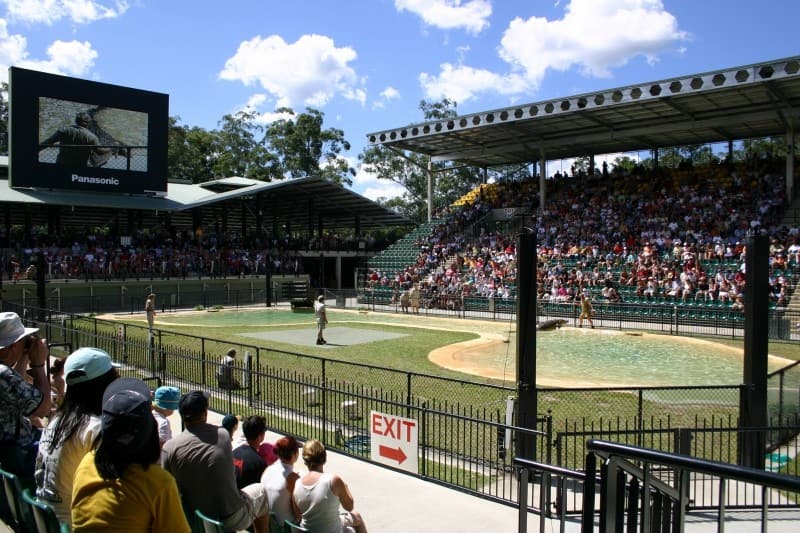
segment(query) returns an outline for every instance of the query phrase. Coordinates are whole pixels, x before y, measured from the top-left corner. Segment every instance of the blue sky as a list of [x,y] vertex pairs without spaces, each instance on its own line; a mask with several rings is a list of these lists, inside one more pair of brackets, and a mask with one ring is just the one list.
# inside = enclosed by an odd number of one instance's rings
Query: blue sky
[[[450,97],[462,114],[631,84],[720,69],[800,54],[796,25],[800,19],[800,2],[793,0],[548,0],[280,0],[0,0],[0,77],[7,78],[7,67],[13,65],[170,94],[170,114],[179,116],[183,124],[214,129],[222,116],[250,106],[269,122],[277,106],[288,106],[300,112],[311,106],[325,113],[325,126],[341,128],[353,148],[345,156],[355,165],[369,133],[423,121],[418,102]],[[371,198],[396,196],[403,191],[359,171],[352,189]]]

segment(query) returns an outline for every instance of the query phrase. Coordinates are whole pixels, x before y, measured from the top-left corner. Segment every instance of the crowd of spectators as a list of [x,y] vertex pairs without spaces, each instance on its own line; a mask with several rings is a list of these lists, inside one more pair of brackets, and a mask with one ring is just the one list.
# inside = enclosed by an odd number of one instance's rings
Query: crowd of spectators
[[287,236],[261,239],[243,239],[234,233],[219,234],[213,233],[195,235],[190,231],[139,231],[125,238],[106,232],[77,236],[59,236],[47,235],[42,228],[34,228],[33,232],[25,238],[18,236],[6,239],[8,247],[0,250],[0,276],[12,281],[35,278],[37,256],[41,251],[45,266],[45,274],[48,279],[73,279],[100,280],[142,278],[242,277],[252,275],[264,275],[268,268],[274,275],[297,275],[305,273],[300,251],[339,251],[372,250],[387,243],[383,235],[364,235],[358,238],[352,233],[344,234],[330,232],[308,238]]
[[434,227],[428,237],[420,240],[418,260],[397,272],[376,270],[370,273],[370,285],[392,286],[398,299],[414,285],[422,294],[423,305],[443,308],[459,306],[464,297],[473,296],[503,299],[514,298],[517,272],[515,234],[523,226],[535,229],[537,241],[537,286],[539,299],[575,303],[582,293],[601,301],[618,302],[628,298],[638,301],[711,302],[743,309],[745,238],[754,233],[770,236],[770,299],[776,305],[786,305],[790,281],[787,270],[800,265],[800,228],[781,224],[785,203],[785,177],[776,171],[716,166],[702,169],[660,170],[631,174],[620,172],[579,177],[561,176],[548,181],[548,200],[544,210],[536,210],[520,224],[484,223],[480,218],[492,209],[513,208],[535,205],[537,179],[481,187],[472,200],[443,214],[444,221]]

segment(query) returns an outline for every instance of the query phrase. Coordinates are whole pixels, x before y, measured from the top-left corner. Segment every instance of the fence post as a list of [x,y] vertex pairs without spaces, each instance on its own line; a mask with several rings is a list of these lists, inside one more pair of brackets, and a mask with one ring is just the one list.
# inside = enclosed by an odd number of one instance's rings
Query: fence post
[[637,416],[638,420],[637,427],[637,446],[643,446],[643,407],[643,389],[638,389],[638,397]]
[[419,437],[421,437],[421,444],[419,445],[421,449],[422,466],[422,470],[421,474],[423,477],[427,477],[427,452],[426,439],[425,437],[427,433],[427,402],[423,402],[421,405],[421,416]]
[[406,413],[407,418],[411,418],[411,412],[412,390],[412,376],[410,372],[406,373],[407,379],[407,392],[406,399],[407,411],[407,415]]
[[207,365],[205,345],[205,338],[201,336],[201,382],[204,386],[206,383],[206,373]]
[[[527,504],[528,494],[529,472],[527,467],[520,467],[518,498],[518,533],[527,533]],[[544,521],[543,510],[539,520]]]
[[248,406],[252,407],[254,404],[253,395],[252,372],[252,354],[249,350],[245,350],[245,375],[246,385],[248,393]]
[[321,359],[321,378],[322,400],[322,430],[324,435],[327,431],[328,419],[327,415],[328,395],[328,391],[326,375],[326,359]]
[[[585,475],[581,525],[581,531],[594,531],[594,517],[596,481],[596,456],[591,452],[587,454],[585,461]],[[602,520],[599,526],[603,527]]]

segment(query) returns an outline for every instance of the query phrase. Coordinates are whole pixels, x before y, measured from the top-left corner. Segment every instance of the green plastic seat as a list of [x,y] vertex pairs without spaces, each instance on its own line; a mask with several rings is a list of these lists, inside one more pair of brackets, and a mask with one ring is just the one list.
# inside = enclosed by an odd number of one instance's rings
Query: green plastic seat
[[206,533],[225,533],[226,530],[222,522],[211,518],[205,515],[198,509],[196,509],[195,514],[200,521],[202,526],[202,530]]
[[60,522],[54,510],[48,503],[39,500],[32,496],[29,489],[25,489],[22,494],[23,500],[30,506],[31,512],[36,528],[36,533],[68,533],[70,530],[68,524]]

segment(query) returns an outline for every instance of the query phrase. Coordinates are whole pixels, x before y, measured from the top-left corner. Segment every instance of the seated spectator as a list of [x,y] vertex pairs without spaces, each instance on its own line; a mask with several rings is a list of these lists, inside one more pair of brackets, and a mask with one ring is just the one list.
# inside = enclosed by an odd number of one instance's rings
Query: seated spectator
[[233,414],[227,414],[222,418],[221,426],[227,430],[229,435],[232,442],[239,425],[239,419]]
[[61,404],[64,398],[66,387],[66,383],[64,377],[64,369],[65,359],[61,358],[54,361],[49,369],[51,392],[51,398],[52,402],[51,409],[54,412]]
[[269,506],[266,491],[260,482],[237,489],[230,436],[227,430],[207,423],[208,411],[208,396],[201,391],[193,391],[182,395],[179,404],[179,412],[186,429],[164,445],[163,466],[175,477],[186,508],[199,510],[208,517],[222,521],[226,530],[242,530],[253,526],[255,533],[267,533],[269,529]]
[[220,365],[217,370],[218,387],[225,390],[240,389],[240,384],[238,380],[234,375],[236,351],[235,349],[231,348],[223,358]]
[[86,454],[77,469],[74,481],[72,512],[73,531],[162,531],[190,533],[190,527],[182,510],[180,497],[175,480],[158,465],[161,452],[159,444],[156,423],[151,413],[150,391],[143,381],[133,378],[125,378],[111,382],[103,396],[101,442],[96,451]]
[[[323,473],[323,468],[327,458],[324,445],[316,440],[308,440],[303,447],[303,460],[309,471],[296,482],[292,495],[295,513],[301,516],[300,525],[312,531],[323,533],[341,533],[352,527],[357,533],[366,533],[366,528],[362,516],[354,510],[354,499],[348,487],[339,475]],[[345,510],[340,513],[340,505]]]
[[259,453],[259,449],[264,440],[266,431],[266,421],[263,416],[253,415],[245,418],[242,423],[242,431],[246,440],[246,445],[233,448],[233,463],[235,468],[237,487],[241,489],[248,485],[259,482],[262,474],[268,465],[264,458]]
[[275,452],[279,460],[267,467],[261,478],[261,483],[266,488],[271,511],[276,517],[279,524],[283,524],[287,519],[298,523],[301,517],[295,514],[291,504],[291,496],[299,476],[294,470],[294,465],[299,457],[299,444],[294,437],[288,436],[277,440],[274,446]]
[[162,445],[172,438],[171,426],[168,417],[172,415],[174,411],[178,409],[178,404],[180,396],[180,389],[170,386],[163,386],[156,389],[152,406],[152,412],[157,424],[160,444]]
[[[11,312],[0,313],[0,406],[0,433],[0,462],[5,470],[18,476],[24,488],[32,488],[34,484],[33,480],[34,468],[41,431],[33,427],[30,417],[44,417],[50,414],[50,382],[45,372],[45,364],[49,356],[45,340],[34,336],[38,328],[25,328],[18,314]],[[31,376],[33,383],[29,383],[25,376]]]
[[109,384],[119,377],[108,353],[97,348],[83,347],[70,354],[63,367],[68,387],[63,402],[44,431],[40,442],[35,471],[36,497],[52,505],[60,521],[70,524],[73,480],[78,465],[85,455],[96,447],[100,440],[102,401],[104,392]]

